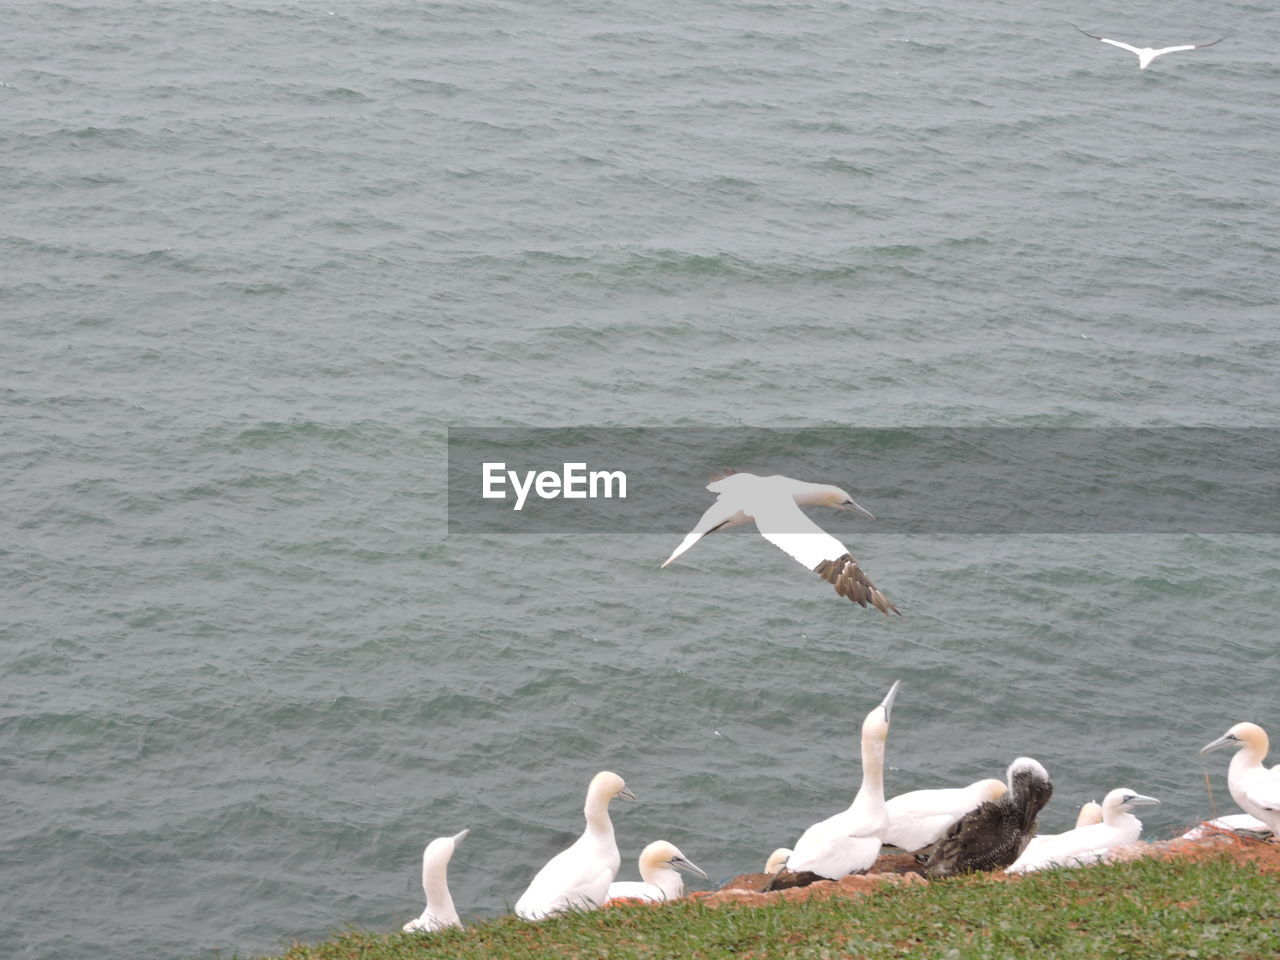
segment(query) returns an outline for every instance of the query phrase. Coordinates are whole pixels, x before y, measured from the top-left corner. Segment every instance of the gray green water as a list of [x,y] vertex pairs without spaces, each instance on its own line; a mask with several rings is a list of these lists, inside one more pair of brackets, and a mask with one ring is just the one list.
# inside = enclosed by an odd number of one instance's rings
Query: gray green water
[[[758,867],[769,851],[844,804],[857,784],[856,726],[895,678],[903,681],[890,742],[890,792],[997,775],[1014,755],[1036,755],[1056,779],[1047,827],[1069,826],[1077,803],[1123,783],[1164,800],[1146,821],[1156,836],[1208,813],[1204,769],[1225,812],[1224,758],[1195,751],[1241,718],[1279,729],[1272,655],[1280,594],[1280,543],[1251,535],[977,536],[875,533],[873,525],[832,524],[907,616],[893,620],[851,607],[754,536],[701,545],[674,569],[657,568],[695,516],[649,535],[445,536],[447,426],[1280,426],[1277,268],[1280,13],[1269,3],[1098,4],[607,2],[8,2],[0,34],[0,323],[3,666],[0,706],[0,941],[15,958],[173,957],[267,950],[350,923],[387,930],[419,912],[418,857],[429,838],[471,827],[449,877],[463,916],[493,915],[515,900],[537,867],[579,829],[582,791],[596,769],[617,769],[642,799],[615,817],[627,877],[643,844],[665,836],[716,877]],[[1230,39],[1138,72],[1135,59],[1082,37],[1065,24],[1151,44]]]

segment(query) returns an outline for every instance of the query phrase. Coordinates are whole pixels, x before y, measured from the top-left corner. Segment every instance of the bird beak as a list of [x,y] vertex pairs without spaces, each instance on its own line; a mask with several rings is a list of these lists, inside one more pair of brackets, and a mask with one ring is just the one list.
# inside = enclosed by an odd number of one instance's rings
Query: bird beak
[[634,793],[628,788],[624,786],[617,795],[618,798],[626,800],[634,801],[638,799]]
[[452,841],[456,844],[460,842],[468,836],[469,832],[469,828],[467,828],[452,837]]
[[900,681],[895,681],[888,693],[882,702],[880,706],[884,709],[885,713],[886,722],[888,722],[897,692],[900,685]]
[[670,862],[671,866],[675,869],[690,875],[695,875],[704,879],[709,879],[708,875],[700,868],[695,864],[688,860],[683,858],[673,858]]
[[872,520],[876,519],[872,513],[852,500],[851,500],[846,503],[840,505],[840,509],[850,512],[857,512]]
[[1156,805],[1160,803],[1158,799],[1148,796],[1138,795],[1129,800],[1130,805],[1135,806]]
[[1203,754],[1225,746],[1231,745],[1236,742],[1229,734],[1225,734],[1211,742],[1202,748],[1198,753]]

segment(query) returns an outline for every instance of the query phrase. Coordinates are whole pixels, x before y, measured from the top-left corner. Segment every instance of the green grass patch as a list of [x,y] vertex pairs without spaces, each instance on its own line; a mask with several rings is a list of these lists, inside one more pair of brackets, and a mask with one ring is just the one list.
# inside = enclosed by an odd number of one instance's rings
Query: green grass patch
[[760,907],[729,903],[713,907],[689,899],[657,908],[630,905],[529,924],[508,916],[433,936],[347,931],[315,946],[295,945],[281,960],[625,960],[692,958],[699,960],[872,960],[907,957],[917,960],[1010,960],[1014,958],[1123,958],[1127,960],[1173,960],[1233,958],[1272,960],[1280,953],[1280,885],[1275,877],[1225,857],[1198,862],[1154,860],[1034,874],[1000,884],[981,877],[965,877],[918,886],[888,886],[862,897],[779,901]]

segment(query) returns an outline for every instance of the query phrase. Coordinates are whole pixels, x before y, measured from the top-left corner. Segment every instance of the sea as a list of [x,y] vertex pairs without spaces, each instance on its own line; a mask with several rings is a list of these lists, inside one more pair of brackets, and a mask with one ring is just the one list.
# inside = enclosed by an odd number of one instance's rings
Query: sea
[[[848,804],[861,779],[857,730],[894,681],[901,681],[887,751],[889,794],[998,776],[1020,754],[1040,759],[1055,781],[1043,828],[1068,829],[1080,804],[1121,785],[1162,800],[1143,815],[1151,839],[1236,808],[1225,789],[1226,755],[1197,751],[1241,719],[1280,732],[1275,692],[1280,557],[1267,458],[1260,507],[1233,523],[1195,524],[1224,505],[1215,484],[1187,485],[1174,524],[909,525],[876,463],[892,443],[843,446],[818,476],[751,444],[752,431],[943,438],[929,448],[931,516],[947,513],[949,473],[973,466],[965,431],[1085,431],[1123,441],[1126,431],[1271,431],[1280,426],[1280,7],[1265,3],[782,0],[5,0],[0,38],[0,585],[0,944],[18,960],[252,957],[351,928],[390,932],[422,911],[421,850],[432,838],[471,829],[448,869],[455,903],[468,924],[507,912],[540,866],[581,832],[584,788],[597,770],[616,770],[640,799],[612,808],[626,880],[643,845],[667,838],[717,881],[761,868],[769,852]],[[704,429],[737,442],[735,463],[682,444],[680,504],[645,524],[522,528],[512,507],[498,529],[451,521],[450,436],[502,427],[510,467],[551,469],[538,430]],[[778,473],[846,488],[877,520],[813,508],[809,516],[846,545],[903,616],[854,606],[752,531],[713,536],[663,570],[659,567],[714,498],[701,487],[723,469]],[[1093,482],[1063,481],[1048,497],[1087,512],[1130,458],[1120,454]],[[1143,45],[1221,42],[1161,57],[1149,67],[1077,30]],[[1160,433],[1135,458],[1161,469]]]

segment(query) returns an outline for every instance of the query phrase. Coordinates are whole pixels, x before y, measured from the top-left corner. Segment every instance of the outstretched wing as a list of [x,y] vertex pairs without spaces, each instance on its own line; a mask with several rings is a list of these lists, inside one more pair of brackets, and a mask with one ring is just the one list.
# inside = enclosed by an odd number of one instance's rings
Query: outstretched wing
[[901,615],[899,610],[866,576],[843,544],[818,526],[790,499],[774,502],[756,513],[755,519],[761,535],[807,568],[819,574],[836,588],[837,593],[864,607],[871,605],[886,614],[890,612]]
[[737,503],[730,499],[721,497],[706,510],[694,528],[660,567],[666,567],[705,536],[723,527],[745,523],[749,519],[738,508]]

